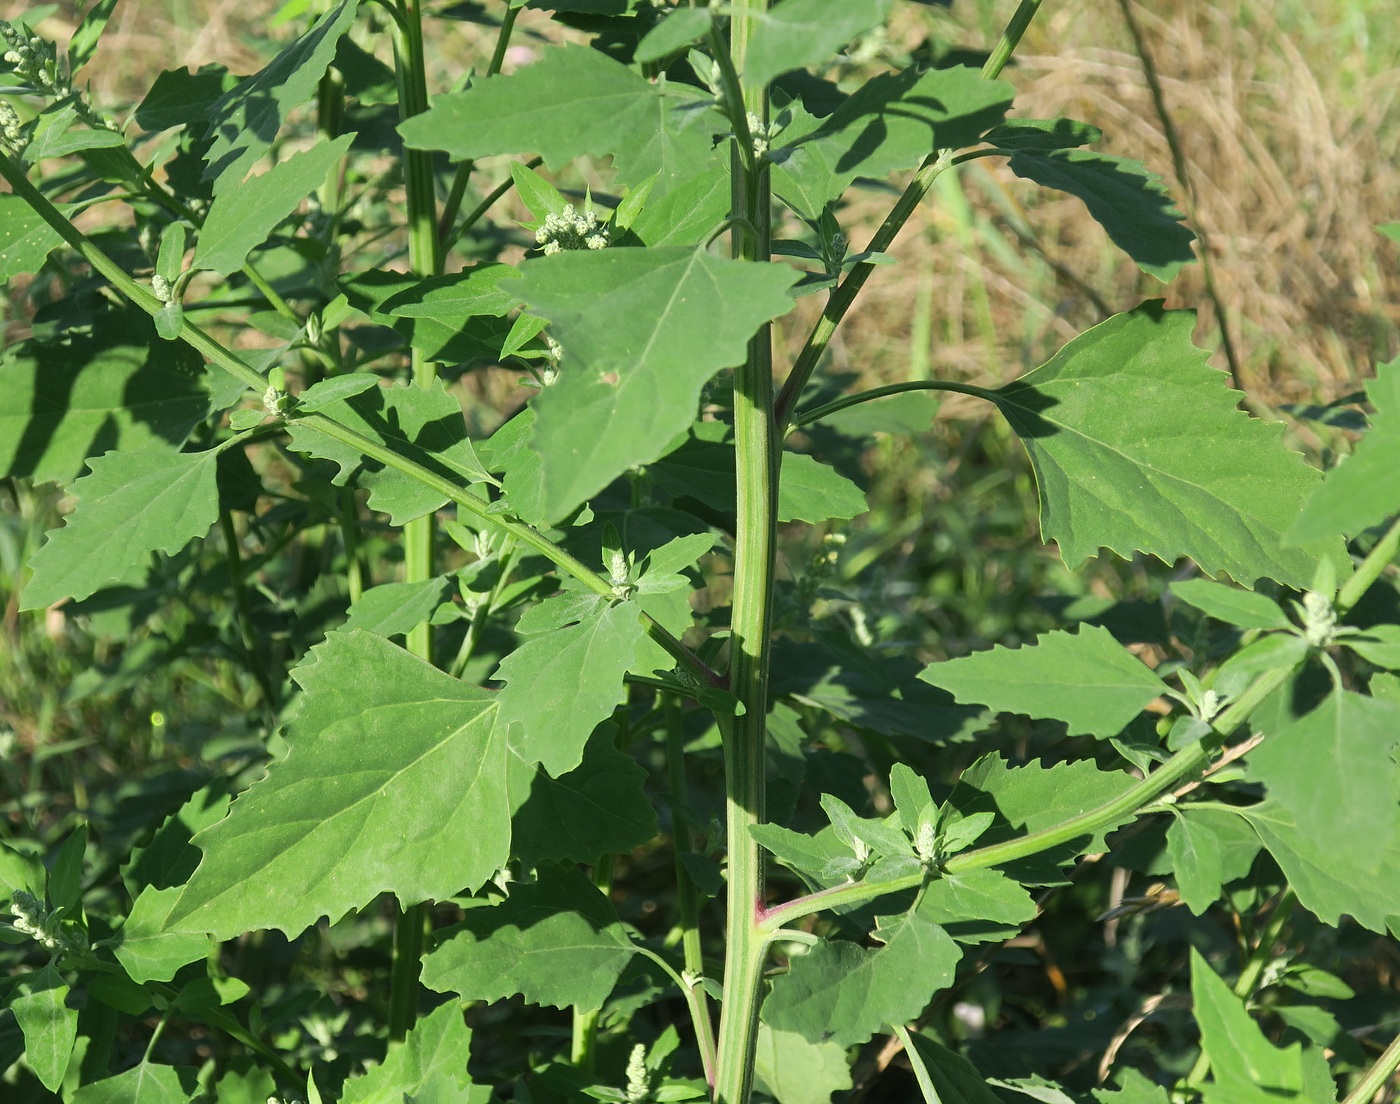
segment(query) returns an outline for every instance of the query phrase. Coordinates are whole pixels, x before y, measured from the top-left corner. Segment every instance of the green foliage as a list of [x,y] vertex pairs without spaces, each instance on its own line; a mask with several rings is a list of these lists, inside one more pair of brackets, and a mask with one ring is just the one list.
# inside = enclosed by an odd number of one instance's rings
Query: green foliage
[[[17,1101],[206,1103],[268,1100],[829,1104],[847,1098],[1183,1104],[1373,1096],[1400,1060],[1384,1047],[1396,1000],[1375,980],[1400,927],[1400,628],[1395,623],[1394,360],[1368,388],[1372,429],[1324,478],[1285,442],[1284,427],[1247,415],[1192,340],[1193,314],[1149,302],[1104,320],[1034,369],[990,389],[933,377],[852,394],[822,355],[867,277],[940,175],[989,157],[1024,179],[1077,196],[1141,270],[1167,281],[1192,257],[1191,236],[1161,182],[1138,162],[1082,149],[1103,137],[1090,122],[1015,117],[1016,82],[997,79],[1034,5],[1025,5],[982,69],[923,62],[963,56],[934,41],[887,65],[890,0],[664,5],[602,0],[497,5],[493,49],[452,89],[431,87],[427,57],[439,20],[479,16],[478,5],[286,3],[279,18],[300,30],[251,77],[212,68],[162,73],[123,128],[72,82],[96,53],[115,4],[89,6],[66,50],[5,22],[0,279],[20,277],[2,361],[0,573],[15,591],[0,668],[0,743],[16,764],[0,844],[0,1073]],[[1009,553],[1027,526],[1022,504],[987,505],[990,486],[1030,495],[1033,473],[1042,532],[1068,567]],[[875,237],[854,253],[851,194],[910,173]],[[939,389],[987,399],[1011,431],[930,422]],[[774,335],[805,295],[824,295],[818,324],[791,365]],[[514,34],[560,38],[551,22],[585,33],[500,76]],[[90,236],[69,220],[97,202],[115,214]]]

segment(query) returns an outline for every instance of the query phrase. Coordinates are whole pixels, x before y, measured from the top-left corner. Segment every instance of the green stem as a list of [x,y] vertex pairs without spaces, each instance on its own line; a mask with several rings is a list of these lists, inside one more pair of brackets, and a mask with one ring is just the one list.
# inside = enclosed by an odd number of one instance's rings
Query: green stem
[[220,510],[220,524],[225,546],[226,563],[229,571],[235,618],[248,667],[262,693],[265,706],[270,715],[275,714],[277,703],[271,679],[261,661],[252,627],[245,584],[245,575],[237,532],[230,511]]
[[1334,603],[1340,614],[1350,611],[1370,587],[1391,564],[1400,548],[1400,518],[1397,518],[1341,588]]
[[[1206,765],[1212,753],[1275,691],[1286,683],[1297,668],[1296,664],[1267,671],[1225,709],[1213,723],[1215,727],[1195,743],[1179,751],[1157,769],[1119,796],[1096,808],[1045,829],[1009,840],[953,855],[943,865],[943,872],[950,875],[1007,864],[1115,826],[1141,813],[1148,805]],[[834,907],[854,905],[920,885],[926,876],[922,873],[880,882],[856,882],[813,893],[762,912],[757,927],[767,937],[800,918]]]
[[[782,439],[774,417],[770,326],[765,325],[750,342],[746,362],[735,371],[734,402],[738,497],[735,542],[730,689],[745,706],[742,716],[721,718],[726,778],[727,881],[725,971],[714,1086],[715,1104],[747,1104],[752,1091],[753,1063],[767,941],[757,929],[757,916],[764,903],[765,859],[750,830],[765,819],[765,744],[776,541],[776,507]],[[729,107],[738,138],[731,144],[731,215],[748,223],[749,231],[732,235],[735,258],[761,263],[769,261],[771,226],[770,183],[767,162],[754,159],[752,147],[742,148],[749,114],[767,126],[768,96],[766,87],[741,84],[741,103]],[[730,73],[742,70],[748,47],[768,0],[736,0],[731,9],[729,52],[717,50]]]
[[795,430],[838,412],[861,403],[905,392],[925,390],[954,392],[983,398],[996,403],[998,396],[996,391],[972,385],[948,381],[920,380],[888,385],[840,398],[792,417],[788,428]]
[[[602,1008],[586,1008],[574,1007],[572,1019],[571,1062],[575,1067],[588,1074],[592,1074],[596,1071],[597,1043],[597,1030]],[[610,853],[602,856],[594,867],[592,877],[593,884],[605,897],[610,896],[617,856]]]
[[988,79],[994,79],[999,76],[1038,10],[1042,0],[1022,0],[1009,21],[1001,37],[986,61],[982,70],[982,76]]
[[396,921],[393,944],[388,1031],[391,1040],[402,1040],[416,1022],[418,997],[417,991],[428,916],[424,905],[419,904],[403,908]]
[[1400,1064],[1400,1036],[1397,1036],[1390,1044],[1366,1074],[1343,1100],[1341,1104],[1368,1104],[1388,1082]]
[[[514,187],[514,177],[508,177],[489,193],[464,217],[459,225],[444,237],[443,251],[451,248],[490,208]],[[534,168],[543,163],[543,159],[537,156],[524,162],[525,168]]]

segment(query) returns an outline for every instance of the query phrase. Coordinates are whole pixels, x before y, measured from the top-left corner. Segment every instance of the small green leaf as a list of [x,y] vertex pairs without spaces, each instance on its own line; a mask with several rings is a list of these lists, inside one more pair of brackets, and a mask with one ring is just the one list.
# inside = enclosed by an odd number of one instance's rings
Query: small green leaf
[[932,825],[936,820],[937,810],[927,781],[905,763],[895,763],[890,770],[890,793],[895,805],[896,814],[905,831],[913,838],[917,838],[920,827],[926,823]]
[[562,194],[539,174],[520,162],[512,162],[509,168],[521,201],[534,219],[542,224],[549,214],[562,214],[570,205]]
[[1400,708],[1387,702],[1341,690],[1329,696],[1319,707],[1281,730],[1271,731],[1247,759],[1250,779],[1264,783],[1269,797],[1289,810],[1297,829],[1306,834],[1344,870],[1377,877],[1390,852],[1400,848],[1400,769],[1393,756],[1400,737]]
[[218,517],[217,449],[200,453],[112,452],[90,461],[91,473],[72,485],[79,504],[62,529],[54,531],[30,561],[33,575],[23,594],[23,609],[40,609],[64,598],[84,599],[107,584],[122,580],[153,551],[175,553],[191,540],[205,535]]
[[18,995],[11,998],[8,1005],[24,1036],[24,1052],[28,1064],[43,1085],[51,1092],[57,1092],[63,1081],[76,1040],[78,1023],[78,1011],[65,1005],[69,990],[56,967],[51,964],[39,971],[18,980],[16,986]]
[[80,900],[85,855],[89,836],[88,826],[85,821],[67,836],[56,857],[48,881],[48,899],[55,909],[72,909]]
[[712,24],[712,16],[710,10],[704,7],[683,7],[671,11],[640,40],[634,52],[634,60],[640,64],[659,60],[682,49],[707,34]]
[[1142,1073],[1130,1068],[1115,1071],[1114,1077],[1118,1087],[1112,1090],[1104,1089],[1093,1089],[1093,1097],[1101,1104],[1169,1104],[1170,1099],[1165,1088],[1150,1081]]
[[212,138],[202,179],[213,182],[216,195],[229,188],[238,188],[254,163],[270,149],[290,111],[315,98],[317,85],[335,56],[339,41],[353,23],[360,0],[343,0],[285,48],[262,71],[240,82],[209,108],[209,133]]
[[393,892],[405,903],[448,899],[465,887],[478,887],[506,862],[509,835],[504,732],[495,726],[496,695],[461,683],[376,635],[358,631],[332,633],[292,674],[304,692],[301,708],[289,727],[290,754],[234,802],[228,818],[194,838],[204,857],[169,919],[170,928],[210,932],[221,939],[259,928],[278,928],[293,936],[323,916],[337,919],[383,892]]
[[405,635],[420,625],[428,623],[435,611],[449,596],[450,580],[442,575],[422,582],[389,583],[370,588],[350,607],[345,629],[361,629],[386,637]]
[[744,75],[751,85],[763,85],[785,72],[824,61],[857,36],[884,23],[892,6],[892,0],[786,0],[762,16],[746,55]]
[[463,923],[442,933],[445,939],[423,961],[423,984],[438,992],[456,992],[465,1000],[495,1001],[520,994],[527,1003],[586,1009],[600,1008],[636,950],[604,895],[575,867],[540,867],[534,883],[514,885],[503,903],[470,908]]
[[0,282],[7,281],[18,275],[37,272],[53,250],[63,244],[63,238],[43,220],[39,214],[17,195],[7,193],[0,196]]
[[1400,625],[1386,624],[1378,624],[1365,629],[1363,635],[1342,637],[1339,642],[1362,657],[1375,666],[1391,670],[1400,669]]
[[334,403],[372,389],[381,385],[378,377],[369,373],[359,373],[333,377],[317,382],[297,396],[297,413],[308,413],[322,410]]
[[931,665],[920,674],[919,678],[950,691],[959,702],[985,704],[1001,712],[1014,712],[1066,722],[1070,735],[1090,734],[1103,740],[1118,734],[1150,703],[1168,688],[1150,669],[1125,649],[1101,626],[1082,625],[1079,632],[1056,631],[1044,634],[1031,645],[1016,649],[1001,648]]
[[43,864],[34,856],[24,854],[0,842],[0,906],[7,904],[16,890],[26,891],[42,901],[46,891],[46,874]]
[[162,889],[147,886],[137,897],[125,922],[117,934],[114,953],[134,982],[169,982],[183,965],[208,957],[212,946],[209,937],[202,932],[166,931],[164,927],[175,904],[182,892],[179,886]]
[[1167,847],[1181,898],[1194,915],[1200,916],[1220,899],[1224,875],[1220,841],[1210,827],[1191,816],[1179,815],[1173,818],[1166,832]]
[[782,472],[779,484],[778,519],[783,522],[798,520],[816,524],[829,520],[847,520],[866,513],[869,508],[865,493],[848,478],[804,453],[784,452],[782,462]]
[[784,265],[743,263],[683,247],[567,252],[526,262],[519,292],[535,312],[549,319],[564,351],[559,379],[533,402],[536,418],[529,444],[543,458],[543,490],[548,518],[560,519],[629,468],[655,460],[694,419],[702,386],[717,370],[743,361],[749,337],[760,325],[789,311],[794,303],[787,291],[797,274]]
[[1180,221],[1183,217],[1159,178],[1138,161],[1088,151],[1018,148],[1008,162],[1013,172],[1026,179],[1079,197],[1093,218],[1104,227],[1112,241],[1127,253],[1143,271],[1166,283],[1185,265],[1195,260],[1192,244],[1196,236]]
[[1020,884],[999,871],[986,869],[938,877],[926,885],[915,911],[925,920],[943,926],[955,940],[966,943],[979,943],[1007,938],[1036,916],[1039,909],[1028,891]]
[[1275,602],[1264,595],[1200,579],[1173,583],[1170,587],[1172,594],[1217,620],[1245,628],[1269,630],[1291,630],[1295,626]]
[[465,1104],[472,1084],[466,1068],[470,1054],[471,1031],[466,1025],[460,1005],[455,1001],[448,1001],[418,1021],[401,1042],[392,1042],[383,1061],[364,1074],[346,1081],[340,1104],[400,1104],[404,1102],[461,1101]]
[[304,198],[323,183],[327,175],[348,149],[355,135],[348,133],[332,140],[323,141],[233,188],[226,188],[219,192],[210,208],[199,236],[191,267],[197,270],[209,269],[227,276],[241,269],[250,253],[266,241],[275,227],[294,212]]
[[1093,125],[1066,118],[1058,118],[1049,120],[1016,118],[994,128],[986,134],[984,141],[1003,150],[1030,149],[1063,149],[1095,144],[1102,138],[1102,131]]
[[1203,1049],[1209,1059],[1213,1084],[1206,1087],[1205,1099],[1213,1104],[1263,1104],[1267,1101],[1296,1099],[1303,1086],[1300,1043],[1281,1049],[1271,1044],[1246,1010],[1242,1002],[1193,947],[1190,952],[1191,964],[1191,987],[1196,1021],[1200,1029]]
[[1169,562],[1188,555],[1209,575],[1224,571],[1245,585],[1264,575],[1301,588],[1311,584],[1319,558],[1344,556],[1338,537],[1287,550],[1280,544],[1305,495],[1318,483],[1318,473],[1283,445],[1283,424],[1257,421],[1239,410],[1222,374],[1207,366],[1207,354],[1191,345],[1192,313],[1163,311],[1160,302],[1149,302],[1128,313],[1114,316],[1069,343],[1048,362],[998,391],[996,401],[1030,454],[1040,497],[1042,535],[1058,542],[1066,563],[1074,567],[1106,546],[1124,557],[1139,549]]
[[1303,509],[1287,535],[1290,542],[1303,543],[1332,537],[1341,532],[1354,536],[1400,512],[1400,475],[1393,461],[1400,447],[1400,356],[1377,367],[1375,379],[1367,386],[1367,398],[1374,410],[1369,429],[1351,455],[1327,472],[1323,482],[1304,503]]
[[188,224],[183,221],[175,221],[166,225],[162,231],[155,268],[155,272],[167,281],[173,284],[182,272],[187,235]]
[[83,67],[95,53],[105,29],[118,0],[96,0],[70,38],[68,49],[69,71],[74,74]]

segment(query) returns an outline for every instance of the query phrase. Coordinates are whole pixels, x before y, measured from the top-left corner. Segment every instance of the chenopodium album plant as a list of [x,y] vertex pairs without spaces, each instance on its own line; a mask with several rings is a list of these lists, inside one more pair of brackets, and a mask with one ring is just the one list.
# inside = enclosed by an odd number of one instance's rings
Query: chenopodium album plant
[[[1288,933],[1394,935],[1400,911],[1400,627],[1347,616],[1383,577],[1400,541],[1400,361],[1382,366],[1368,394],[1375,422],[1354,456],[1325,479],[1285,446],[1282,426],[1250,417],[1192,340],[1193,316],[1149,300],[1086,331],[1037,368],[992,389],[936,379],[847,394],[823,380],[823,352],[857,295],[935,179],[976,158],[1002,159],[1020,179],[1075,195],[1140,269],[1164,281],[1192,258],[1192,238],[1161,184],[1140,163],[1096,152],[1090,124],[1017,117],[1003,68],[1039,3],[1024,0],[980,68],[908,65],[853,82],[845,47],[885,23],[893,0],[538,3],[592,42],[547,46],[515,73],[498,73],[523,4],[501,5],[491,64],[430,97],[418,0],[326,5],[263,70],[241,79],[216,66],[163,72],[129,119],[104,114],[76,83],[116,4],[98,0],[63,53],[22,24],[5,24],[0,270],[43,277],[30,337],[4,350],[0,458],[7,476],[69,485],[77,506],[32,558],[21,606],[141,620],[179,601],[207,623],[207,652],[241,668],[267,756],[197,790],[127,856],[97,863],[82,825],[51,855],[17,835],[0,850],[8,960],[3,1066],[74,1102],[252,1099],[818,1102],[886,1075],[927,1101],[1096,1100],[1106,1104],[1371,1099],[1400,1059],[1344,1008],[1350,989]],[[1155,668],[1124,646],[1148,639],[1094,621],[919,670],[811,610],[839,540],[811,555],[806,535],[865,512],[863,490],[812,449],[861,437],[842,412],[868,401],[867,425],[923,390],[961,391],[992,404],[1030,454],[1044,535],[1073,567],[1104,550],[1181,562]],[[1147,837],[1198,927],[1174,967],[1192,1007],[1173,1059],[1120,1048],[1163,998],[1115,1012],[1088,1066],[972,1030],[949,1009],[1084,871]],[[237,971],[268,929],[316,940],[370,918],[382,894],[397,900],[384,1014],[360,1041],[325,1026],[310,1047],[305,1008],[274,1004]],[[513,368],[534,390],[500,427],[448,385],[483,364]],[[842,229],[849,189],[900,174],[908,182],[861,253]],[[770,326],[810,293],[825,307],[793,364],[776,364]],[[993,735],[996,712],[1045,720],[1039,755]],[[474,184],[479,161],[520,156],[494,191]],[[554,185],[582,158],[593,188],[567,194]],[[407,218],[369,199],[401,188]],[[512,191],[528,221],[492,214]]]

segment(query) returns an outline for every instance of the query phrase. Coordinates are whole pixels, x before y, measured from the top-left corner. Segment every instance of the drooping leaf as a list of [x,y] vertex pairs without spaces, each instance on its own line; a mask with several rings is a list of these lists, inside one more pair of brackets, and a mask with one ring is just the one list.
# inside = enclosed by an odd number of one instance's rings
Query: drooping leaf
[[659,197],[675,185],[711,167],[720,155],[712,151],[713,134],[728,129],[723,120],[713,113],[709,94],[678,82],[649,82],[602,52],[575,44],[544,50],[540,60],[512,74],[476,83],[465,91],[438,96],[429,110],[399,125],[399,131],[410,148],[445,150],[454,160],[537,151],[548,169],[556,171],[583,154],[612,155],[622,184],[633,186],[658,173],[653,195]]
[[1214,971],[1195,948],[1191,949],[1191,986],[1195,1018],[1201,1033],[1202,1047],[1210,1060],[1212,1083],[1204,1088],[1204,1099],[1214,1104],[1264,1104],[1268,1101],[1299,1099],[1303,1083],[1300,1043],[1281,1049],[1268,1041],[1239,998]]
[[76,1040],[78,1024],[78,1010],[65,1004],[70,990],[55,965],[51,964],[16,982],[17,995],[9,999],[8,1006],[24,1036],[26,1060],[35,1075],[49,1091],[56,1092],[63,1081]]
[[355,135],[347,134],[322,142],[233,188],[226,188],[218,193],[206,217],[191,264],[195,270],[209,269],[226,276],[241,269],[250,253],[265,242],[274,228],[292,213],[308,193],[320,186],[332,168],[345,153]]
[[439,992],[456,992],[465,1000],[494,1001],[519,994],[530,1004],[600,1008],[635,951],[611,904],[576,867],[540,867],[534,883],[513,886],[510,895],[502,903],[469,909],[462,924],[448,930],[443,941],[424,959],[423,984]]
[[632,668],[645,635],[636,605],[624,602],[602,608],[567,626],[533,636],[503,660],[494,676],[507,684],[498,695],[501,725],[513,725],[509,741],[513,752],[527,763],[540,763],[547,772],[556,777],[577,767],[590,734],[625,698],[623,675]]
[[204,384],[200,358],[188,347],[159,340],[143,311],[109,311],[96,316],[90,332],[71,333],[56,341],[29,340],[11,346],[0,361],[0,384],[7,399],[0,406],[0,476],[27,476],[38,482],[67,482],[81,474],[86,458],[108,451],[166,451],[179,446],[209,410],[210,396]]
[[1003,150],[1030,149],[1064,149],[1097,143],[1102,137],[1102,131],[1093,125],[1066,118],[1046,119],[1014,118],[994,128],[984,136],[986,142]]
[[552,520],[563,516],[628,468],[655,460],[694,419],[701,388],[716,371],[743,361],[749,336],[762,324],[787,312],[793,302],[787,291],[797,274],[785,265],[738,262],[684,247],[567,252],[526,262],[519,293],[536,312],[549,319],[564,350],[559,379],[534,401],[536,418],[529,444],[543,458],[542,485],[546,512]]
[[765,1024],[759,1024],[754,1062],[755,1084],[781,1104],[829,1104],[832,1093],[851,1088],[851,1073],[845,1047],[831,1040],[815,1043],[810,1042],[795,1032],[778,1031]]
[[401,1042],[391,1043],[384,1061],[364,1074],[346,1081],[340,1104],[402,1104],[406,1101],[423,1102],[442,1100],[466,1101],[472,1084],[466,1067],[470,1054],[471,1030],[466,1026],[460,1005],[455,1001],[449,1001],[418,1021]]
[[798,101],[786,106],[777,115],[792,120],[774,139],[774,190],[806,219],[817,220],[826,205],[838,199],[857,176],[881,179],[896,171],[914,169],[937,148],[956,149],[976,143],[981,134],[1001,121],[1013,98],[1013,88],[1004,82],[984,79],[975,68],[955,67],[880,75],[868,81],[829,116],[820,118],[806,111]]
[[1163,311],[1160,302],[1149,302],[1129,313],[1116,315],[1072,341],[1045,364],[996,392],[996,401],[1029,452],[1039,492],[1042,536],[1058,542],[1065,561],[1075,567],[1104,546],[1126,557],[1136,548],[1169,562],[1188,555],[1208,574],[1226,572],[1245,585],[1264,575],[1301,588],[1311,584],[1319,558],[1342,556],[1340,539],[1283,549],[1282,537],[1319,475],[1282,444],[1283,424],[1264,423],[1239,411],[1222,375],[1206,365],[1206,353],[1191,345],[1192,314]]
[[234,802],[228,818],[194,838],[205,856],[171,915],[169,926],[210,932],[220,939],[259,928],[278,928],[294,936],[322,916],[336,919],[382,892],[393,892],[405,903],[444,899],[480,885],[504,864],[508,850],[510,809],[506,792],[504,731],[495,727],[496,695],[463,684],[376,635],[357,631],[332,633],[293,674],[304,693],[301,709],[289,727],[290,754]]
[[1375,377],[1366,388],[1367,399],[1375,410],[1369,429],[1351,455],[1327,473],[1323,482],[1306,501],[1302,511],[1287,535],[1290,542],[1304,543],[1335,536],[1339,532],[1354,536],[1400,511],[1400,475],[1391,461],[1400,447],[1400,356],[1377,367]]
[[789,972],[777,978],[761,1009],[762,1020],[775,1030],[795,1032],[814,1044],[829,1039],[845,1047],[862,1043],[887,1024],[903,1023],[918,1017],[935,993],[949,985],[962,951],[943,929],[915,912],[901,917],[882,918],[877,936],[885,945],[871,950],[843,940],[826,940],[790,960]]
[[852,853],[832,829],[826,828],[813,835],[797,832],[776,824],[763,824],[750,827],[750,835],[783,865],[819,880],[832,865],[833,861],[850,858]]
[[752,85],[764,84],[785,72],[827,59],[855,37],[883,23],[892,7],[892,0],[787,0],[764,14],[749,46],[743,74]]
[[1264,783],[1269,797],[1291,811],[1293,823],[1341,868],[1375,877],[1386,862],[1386,853],[1400,848],[1400,768],[1394,757],[1400,737],[1400,706],[1343,690],[1330,695],[1319,707],[1279,731],[1268,731],[1264,740],[1248,755],[1249,778]]
[[192,1067],[177,1067],[144,1062],[115,1076],[83,1085],[71,1097],[72,1104],[187,1104],[197,1091],[196,1069]]
[[[323,413],[460,486],[489,478],[473,450],[460,404],[438,379],[430,386],[377,387],[324,406]],[[335,482],[344,485],[354,474],[359,485],[369,490],[368,506],[389,515],[394,526],[436,510],[448,501],[446,496],[406,474],[365,458],[357,449],[333,439],[306,424],[293,422],[289,430],[289,448],[333,461],[341,468]]]
[[521,764],[523,785],[516,787],[517,771],[512,770],[512,803],[519,803],[513,817],[512,854],[527,867],[558,860],[592,863],[605,854],[626,853],[655,837],[657,829],[655,810],[644,788],[648,775],[635,759],[613,747],[615,726],[602,725],[587,743],[580,765],[556,778],[529,764]]
[[148,886],[137,896],[129,915],[118,933],[114,953],[132,980],[138,983],[170,981],[182,966],[207,957],[212,949],[209,937],[201,932],[163,930],[164,926],[181,892],[179,887],[160,889]]
[[419,582],[386,583],[369,589],[350,607],[345,629],[362,629],[386,637],[405,635],[420,625],[428,623],[436,609],[448,598],[450,579],[441,576]]
[[317,85],[334,58],[340,38],[348,31],[358,10],[359,0],[343,0],[298,38],[286,46],[262,71],[245,79],[214,102],[209,111],[211,141],[202,180],[213,180],[215,193],[240,185],[252,165],[272,147],[289,112],[315,97]]
[[1215,619],[1244,628],[1292,630],[1293,624],[1277,603],[1264,595],[1250,591],[1246,591],[1201,579],[1172,583],[1171,590],[1172,594]]
[[950,691],[959,702],[983,704],[1002,712],[1014,712],[1066,722],[1070,735],[1090,734],[1103,740],[1118,734],[1151,702],[1168,689],[1148,667],[1121,646],[1102,626],[1081,625],[1079,632],[1053,631],[1040,636],[1034,644],[1015,649],[1001,647],[961,658],[929,665],[919,678]]
[[1126,252],[1142,270],[1165,282],[1171,280],[1184,265],[1195,260],[1192,244],[1196,236],[1181,222],[1182,216],[1158,176],[1148,171],[1141,162],[1083,150],[1022,148],[1013,153],[1009,162],[1012,171],[1023,178],[1080,197],[1092,217],[1104,227],[1112,241]]
[[51,252],[63,243],[62,237],[46,223],[34,209],[18,195],[8,194],[0,195],[0,282],[7,281],[18,275],[37,272]]
[[174,554],[191,540],[205,535],[217,519],[219,506],[216,473],[217,449],[199,453],[141,452],[113,452],[90,460],[91,473],[76,482],[71,489],[80,502],[63,527],[53,532],[30,561],[32,576],[23,593],[23,609],[38,609],[65,598],[84,599],[109,583],[122,580],[154,550]]

